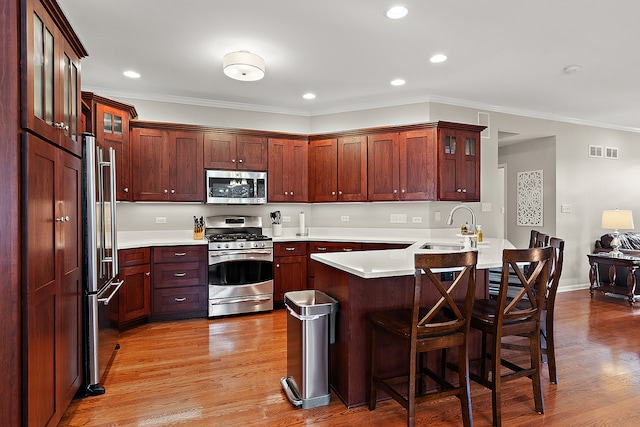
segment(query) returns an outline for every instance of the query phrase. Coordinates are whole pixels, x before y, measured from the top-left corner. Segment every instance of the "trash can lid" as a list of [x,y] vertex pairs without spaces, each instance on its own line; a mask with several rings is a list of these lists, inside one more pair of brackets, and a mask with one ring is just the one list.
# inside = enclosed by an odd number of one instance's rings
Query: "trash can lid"
[[337,311],[338,301],[323,292],[315,290],[305,290],[301,291],[291,291],[284,294],[284,302],[287,307],[299,314],[303,316],[329,314]]

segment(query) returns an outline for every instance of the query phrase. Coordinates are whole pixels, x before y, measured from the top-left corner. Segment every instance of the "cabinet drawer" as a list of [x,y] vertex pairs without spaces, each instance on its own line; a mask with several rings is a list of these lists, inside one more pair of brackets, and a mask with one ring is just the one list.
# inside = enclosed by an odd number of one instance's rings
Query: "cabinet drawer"
[[147,248],[139,248],[119,250],[118,255],[119,267],[126,267],[145,264],[150,264],[150,248],[146,247]]
[[359,243],[337,242],[309,242],[309,253],[336,252],[341,252],[358,251],[362,249],[362,245]]
[[187,262],[183,263],[174,263],[158,264],[154,265],[153,285],[153,289],[192,286],[204,286],[207,284],[206,275],[206,264],[203,262]]
[[154,247],[153,254],[153,259],[154,263],[181,262],[202,261],[206,262],[207,245],[191,245],[189,246],[178,246]]
[[307,242],[292,242],[290,243],[276,243],[274,246],[274,256],[286,256],[307,255]]
[[208,296],[206,287],[202,286],[198,287],[180,287],[154,290],[153,295],[153,315],[161,314],[178,313],[196,311],[201,311],[207,309]]

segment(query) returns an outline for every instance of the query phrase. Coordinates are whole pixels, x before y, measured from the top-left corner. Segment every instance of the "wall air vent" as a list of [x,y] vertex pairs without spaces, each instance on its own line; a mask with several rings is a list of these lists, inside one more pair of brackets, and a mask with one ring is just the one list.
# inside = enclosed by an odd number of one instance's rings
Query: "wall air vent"
[[603,148],[602,146],[590,145],[589,148],[589,157],[598,157],[602,158],[603,156]]
[[618,159],[618,148],[616,147],[606,147],[605,150],[605,155],[604,157],[608,159]]

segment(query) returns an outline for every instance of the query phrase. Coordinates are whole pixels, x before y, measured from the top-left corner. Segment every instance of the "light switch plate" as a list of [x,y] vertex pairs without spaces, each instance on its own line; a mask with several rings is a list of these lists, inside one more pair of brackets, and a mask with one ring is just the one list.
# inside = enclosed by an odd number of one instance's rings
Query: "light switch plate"
[[570,204],[561,204],[561,212],[564,213],[571,213],[572,211],[572,205]]
[[156,217],[155,220],[156,224],[165,224],[167,222],[166,217]]
[[283,216],[282,218],[282,222],[285,223],[290,223],[291,221],[291,217],[289,216]]
[[405,214],[391,214],[390,217],[390,222],[393,223],[406,223],[407,221],[407,215]]
[[350,217],[346,215],[342,215],[344,216],[341,216],[341,221],[344,222],[348,222],[350,219]]
[[422,217],[418,216],[416,217],[412,217],[412,223],[422,223]]
[[482,203],[481,210],[483,212],[491,212],[492,208],[492,207],[491,203]]

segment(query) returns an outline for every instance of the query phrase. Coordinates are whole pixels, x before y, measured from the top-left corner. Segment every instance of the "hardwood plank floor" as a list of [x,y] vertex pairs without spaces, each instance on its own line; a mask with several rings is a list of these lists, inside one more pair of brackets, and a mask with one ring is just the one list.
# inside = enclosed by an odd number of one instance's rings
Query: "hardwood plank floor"
[[[286,311],[278,310],[271,313],[208,320],[202,319],[147,324],[123,333],[120,340],[121,348],[114,359],[105,381],[106,395],[74,400],[58,426],[155,426],[178,425],[201,426],[406,426],[406,411],[394,401],[381,402],[372,413],[365,407],[348,409],[333,395],[330,405],[307,410],[297,409],[290,405],[280,388],[279,379],[286,374]],[[544,364],[543,383],[546,412],[541,416],[534,411],[530,380],[524,379],[511,382],[503,389],[503,425],[511,426],[640,426],[640,333],[640,307],[629,308],[625,300],[601,296],[590,299],[587,289],[559,294],[556,304],[557,355],[559,385],[549,384],[547,366]],[[417,425],[442,426],[461,425],[459,400],[450,399],[420,404],[417,409]],[[472,383],[473,418],[476,426],[491,426],[491,393],[479,385]]]

